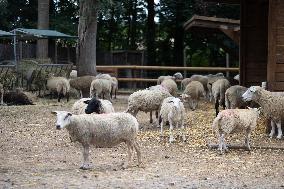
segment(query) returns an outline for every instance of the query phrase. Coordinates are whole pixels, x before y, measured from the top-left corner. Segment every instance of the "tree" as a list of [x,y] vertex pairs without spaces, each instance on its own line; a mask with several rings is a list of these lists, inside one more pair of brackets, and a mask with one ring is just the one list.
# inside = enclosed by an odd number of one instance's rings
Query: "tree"
[[[49,27],[49,0],[38,0],[38,29],[48,29]],[[46,39],[41,39],[37,41],[37,58],[47,58],[48,56],[48,40]]]
[[78,70],[78,74],[79,76],[86,75],[95,75],[96,73],[96,47],[97,25],[97,13],[99,4],[99,0],[80,0],[79,18],[78,33],[79,38],[78,45],[78,65],[77,63]]
[[147,59],[148,65],[155,65],[156,63],[156,56],[155,39],[155,20],[154,22],[155,13],[154,4],[155,6],[154,0],[147,0],[147,7],[148,11],[147,26]]

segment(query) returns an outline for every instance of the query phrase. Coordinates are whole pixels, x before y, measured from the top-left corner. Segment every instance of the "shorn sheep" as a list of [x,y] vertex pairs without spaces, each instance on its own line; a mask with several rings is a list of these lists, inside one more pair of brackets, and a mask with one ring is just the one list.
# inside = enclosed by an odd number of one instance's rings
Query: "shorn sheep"
[[167,121],[169,121],[170,129],[170,137],[169,141],[171,144],[174,140],[174,138],[172,132],[172,131],[174,127],[178,128],[179,123],[182,131],[183,131],[182,136],[183,141],[186,141],[184,123],[185,109],[183,104],[179,98],[171,97],[167,97],[169,98],[164,99],[161,107],[160,114],[161,124],[160,122],[161,132],[161,136],[163,136],[163,126],[165,125]]
[[220,112],[213,122],[212,128],[216,135],[219,141],[219,149],[222,154],[224,149],[226,152],[228,149],[225,142],[225,135],[227,135],[231,133],[239,133],[243,132],[245,135],[245,144],[248,150],[251,150],[250,145],[250,138],[251,132],[255,129],[259,115],[260,111],[256,108],[252,108],[248,109],[227,109]]
[[91,145],[98,147],[112,147],[124,142],[126,143],[128,150],[128,160],[123,164],[123,168],[127,168],[131,160],[132,162],[132,157],[134,149],[136,151],[138,159],[138,165],[142,164],[141,163],[141,153],[138,144],[137,139],[138,127],[139,125],[135,117],[127,113],[96,114],[90,115],[86,114],[74,115],[72,113],[64,111],[55,111],[51,113],[58,115],[57,116],[56,125],[56,129],[63,129],[65,126],[69,134],[72,143],[77,141],[82,144],[83,148],[83,163],[80,169],[90,169],[91,167],[89,161],[89,149]]
[[80,92],[81,98],[84,97],[89,97],[90,88],[92,81],[97,77],[93,76],[88,75],[84,76],[83,76],[72,79],[69,82],[71,87],[74,88]]
[[52,76],[48,78],[47,83],[47,90],[48,88],[51,93],[57,93],[58,97],[58,101],[59,103],[61,99],[64,95],[66,98],[68,103],[69,99],[69,95],[70,87],[69,81],[66,78],[62,77],[56,77]]
[[99,98],[105,98],[110,101],[111,101],[111,97],[110,95],[112,87],[112,80],[104,79],[96,79],[92,81],[90,88],[90,96],[91,98],[95,96],[95,97]]
[[102,99],[98,99],[94,97],[92,99],[90,98],[83,98],[76,101],[73,105],[71,109],[71,111],[72,113],[77,115],[82,114],[88,114],[95,113],[99,114],[106,113],[110,113],[114,112],[114,109],[111,102],[107,100]]
[[247,88],[239,85],[235,85],[228,88],[225,93],[225,103],[226,109],[244,108],[249,105],[249,103],[244,101],[242,97],[242,95],[246,92]]
[[191,81],[186,87],[183,93],[181,96],[183,100],[183,101],[188,103],[190,108],[193,110],[195,110],[197,108],[198,104],[198,102],[200,98],[205,96],[205,93],[203,85],[198,81]]
[[215,106],[216,116],[218,115],[219,111],[219,105],[222,105],[225,110],[225,94],[226,90],[230,87],[230,84],[228,80],[226,79],[220,79],[218,80],[212,84],[212,94],[214,98]]
[[150,112],[150,123],[154,122],[153,121],[151,112],[154,111],[159,111],[161,105],[164,99],[171,96],[171,94],[165,90],[150,90],[144,89],[146,90],[140,90],[133,93],[129,96],[128,101],[128,106],[126,112],[130,113],[136,117],[136,116],[139,111]]
[[276,125],[278,129],[278,133],[277,138],[280,139],[282,138],[281,120],[284,118],[284,97],[282,96],[277,96],[271,92],[268,91],[264,89],[259,86],[251,86],[242,96],[245,101],[253,101],[260,105],[262,109],[265,116],[271,119],[271,131],[269,135],[272,139],[275,133],[275,125]]

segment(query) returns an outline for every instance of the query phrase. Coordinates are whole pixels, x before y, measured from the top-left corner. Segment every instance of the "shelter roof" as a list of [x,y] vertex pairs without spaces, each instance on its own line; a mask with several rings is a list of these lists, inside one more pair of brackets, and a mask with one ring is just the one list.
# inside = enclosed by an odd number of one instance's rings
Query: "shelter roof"
[[13,31],[16,31],[16,34],[19,35],[18,38],[25,39],[36,39],[43,38],[60,39],[66,39],[77,38],[77,36],[73,36],[62,33],[55,30],[36,29],[35,29],[18,28],[13,30]]
[[0,31],[0,37],[2,38],[11,37],[15,35],[12,33],[1,30]]

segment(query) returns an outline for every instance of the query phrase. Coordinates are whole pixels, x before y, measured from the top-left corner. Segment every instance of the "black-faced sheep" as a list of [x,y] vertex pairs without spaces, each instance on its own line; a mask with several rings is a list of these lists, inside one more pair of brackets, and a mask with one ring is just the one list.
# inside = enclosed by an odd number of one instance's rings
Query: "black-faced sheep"
[[219,149],[222,154],[224,149],[226,151],[228,150],[225,141],[225,136],[226,134],[235,133],[239,133],[243,132],[245,135],[245,144],[248,150],[251,150],[250,145],[250,138],[251,132],[255,129],[259,115],[260,111],[256,108],[251,108],[253,109],[227,109],[220,112],[213,122],[212,128],[216,135],[219,141]]
[[135,149],[138,159],[138,164],[141,165],[141,153],[138,144],[137,139],[138,127],[139,125],[135,117],[127,113],[94,114],[91,115],[87,114],[73,115],[72,113],[64,111],[54,111],[52,113],[57,115],[56,126],[57,129],[63,129],[65,126],[69,133],[72,143],[77,141],[82,144],[83,148],[83,165],[79,168],[84,169],[90,169],[89,158],[89,149],[91,145],[98,147],[112,147],[117,145],[123,142],[125,142],[128,148],[128,161],[124,162],[123,168],[127,168],[128,165],[132,159],[133,151]]
[[8,105],[34,105],[34,103],[32,99],[21,89],[19,88],[17,88],[13,91],[8,91],[4,93],[3,98],[3,103],[7,104]]

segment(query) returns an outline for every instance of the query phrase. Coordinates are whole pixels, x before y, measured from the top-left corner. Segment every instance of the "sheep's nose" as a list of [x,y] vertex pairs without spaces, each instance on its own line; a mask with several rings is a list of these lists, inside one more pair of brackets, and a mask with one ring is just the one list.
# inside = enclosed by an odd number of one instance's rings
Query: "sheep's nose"
[[56,125],[56,129],[60,130],[61,129],[60,125]]

